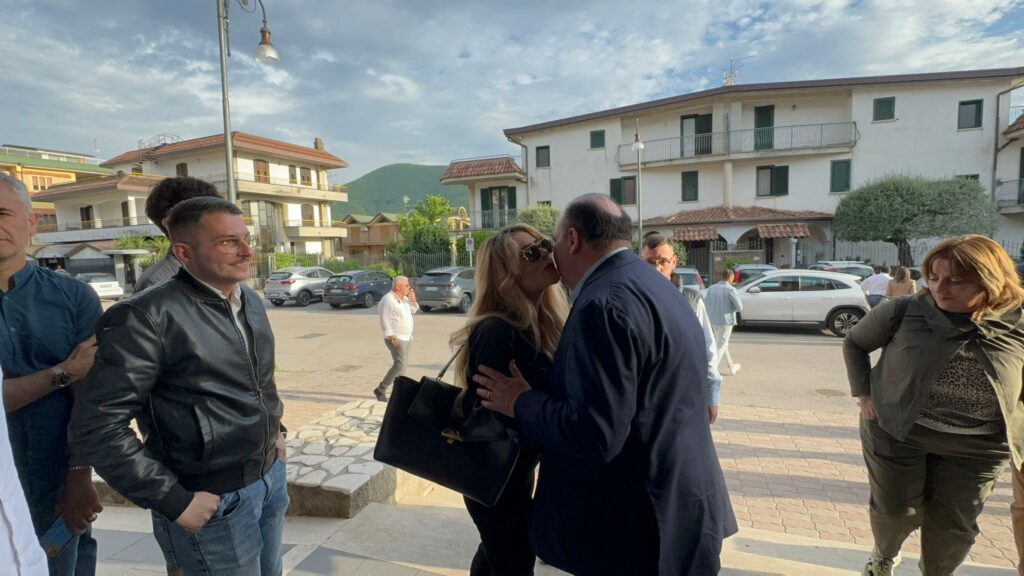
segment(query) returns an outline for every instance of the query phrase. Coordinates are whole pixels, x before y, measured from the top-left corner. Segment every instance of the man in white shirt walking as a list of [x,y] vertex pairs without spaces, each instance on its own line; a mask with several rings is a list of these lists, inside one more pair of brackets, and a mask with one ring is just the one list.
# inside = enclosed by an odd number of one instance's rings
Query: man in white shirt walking
[[721,272],[720,281],[709,288],[705,295],[706,308],[718,346],[718,358],[726,361],[729,371],[722,374],[729,375],[735,375],[741,368],[740,363],[734,363],[728,349],[729,341],[733,328],[737,323],[736,314],[742,311],[743,306],[737,291],[732,285],[734,274],[732,269],[726,269]]
[[392,365],[374,392],[376,400],[387,403],[387,393],[397,376],[404,374],[413,333],[413,314],[419,310],[415,294],[410,285],[408,278],[404,276],[397,276],[394,280],[392,290],[382,298],[379,304],[379,316],[381,328],[384,333],[385,344],[393,359]]
[[886,289],[889,283],[893,278],[888,273],[888,268],[884,266],[874,266],[875,273],[862,281],[861,286],[867,295],[867,299],[869,304],[872,308],[886,298]]

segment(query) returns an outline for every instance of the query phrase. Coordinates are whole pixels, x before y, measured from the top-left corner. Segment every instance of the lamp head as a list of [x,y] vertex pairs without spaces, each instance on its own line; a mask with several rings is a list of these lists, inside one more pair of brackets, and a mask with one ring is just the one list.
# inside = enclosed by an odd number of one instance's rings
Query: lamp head
[[632,145],[632,150],[635,151],[644,150],[644,143],[640,140],[638,132],[636,132],[634,141]]
[[277,50],[273,45],[271,39],[271,32],[265,24],[261,29],[261,40],[256,50],[255,57],[257,62],[272,64],[276,64],[280,63],[280,57]]

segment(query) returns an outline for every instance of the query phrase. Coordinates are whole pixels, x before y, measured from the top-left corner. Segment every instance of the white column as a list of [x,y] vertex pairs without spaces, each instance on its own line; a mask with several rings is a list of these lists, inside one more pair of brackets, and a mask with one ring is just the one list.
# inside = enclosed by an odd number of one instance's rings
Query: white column
[[733,161],[725,160],[722,165],[723,175],[723,189],[722,206],[725,208],[731,208],[733,201]]

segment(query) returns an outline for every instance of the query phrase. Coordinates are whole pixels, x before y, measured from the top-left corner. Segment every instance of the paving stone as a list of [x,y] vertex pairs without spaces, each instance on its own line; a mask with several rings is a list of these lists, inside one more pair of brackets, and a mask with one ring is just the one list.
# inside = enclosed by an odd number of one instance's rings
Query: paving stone
[[319,440],[323,438],[323,431],[321,430],[311,429],[313,430],[303,430],[299,431],[297,435],[299,440],[310,441]]
[[343,455],[351,449],[344,446],[334,447],[330,452],[330,456],[339,456]]
[[322,470],[313,470],[313,471],[299,478],[296,482],[296,485],[310,487],[317,487],[322,485],[327,476],[327,472]]
[[326,452],[326,445],[321,442],[314,442],[306,445],[303,449],[303,454],[308,455],[324,455]]
[[327,456],[315,455],[304,455],[293,458],[292,461],[303,466],[317,466],[329,459]]
[[339,474],[356,459],[349,457],[334,457],[327,460],[320,465],[321,468],[327,471],[332,476]]
[[298,474],[302,476],[306,475],[310,473],[314,470],[314,468],[309,466],[305,466],[301,468],[300,468],[298,472]]
[[351,493],[356,491],[370,480],[370,476],[365,474],[344,474],[323,482],[322,488],[326,490]]
[[368,463],[361,463],[348,466],[348,472],[352,473],[361,474],[374,475],[382,471],[384,467],[383,464],[376,462],[370,462]]
[[373,446],[367,445],[358,445],[349,450],[345,455],[350,457],[354,457],[361,456],[373,451]]
[[370,414],[370,410],[364,407],[344,411],[344,415],[353,418],[364,418]]

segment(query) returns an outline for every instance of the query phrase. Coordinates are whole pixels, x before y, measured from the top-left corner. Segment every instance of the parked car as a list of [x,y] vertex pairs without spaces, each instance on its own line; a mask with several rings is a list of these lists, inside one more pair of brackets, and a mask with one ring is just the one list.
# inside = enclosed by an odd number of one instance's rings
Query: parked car
[[813,270],[836,272],[855,275],[862,279],[869,277],[874,273],[872,267],[860,261],[820,261],[809,268]]
[[705,284],[698,270],[692,267],[684,267],[674,269],[674,273],[679,276],[682,285],[698,290],[702,290],[705,288]]
[[332,275],[324,285],[323,294],[323,300],[333,308],[338,308],[343,305],[360,304],[365,307],[370,308],[385,295],[392,287],[392,278],[384,272],[375,270],[356,270]]
[[447,267],[427,271],[418,281],[415,287],[416,295],[420,309],[425,312],[429,312],[434,309],[457,307],[463,313],[468,312],[473,300],[475,289],[474,269],[467,267]]
[[281,306],[287,301],[294,301],[299,306],[305,307],[315,300],[322,300],[324,283],[334,274],[329,270],[318,267],[291,267],[281,269],[274,272],[269,276],[264,286],[264,296],[275,306]]
[[95,291],[100,298],[112,299],[116,301],[125,296],[124,291],[117,279],[113,274],[107,273],[82,273],[74,276],[75,279],[87,284]]
[[854,275],[816,270],[772,270],[749,278],[736,287],[743,304],[743,312],[737,317],[740,325],[777,324],[788,325],[815,324],[828,329],[837,336],[842,337],[868,313],[869,307],[864,293],[859,284],[860,278]]
[[764,272],[777,269],[774,265],[766,264],[740,264],[733,267],[735,273],[734,284],[738,284],[746,280],[751,277],[755,276]]

